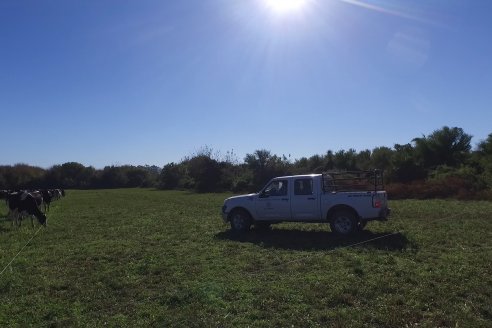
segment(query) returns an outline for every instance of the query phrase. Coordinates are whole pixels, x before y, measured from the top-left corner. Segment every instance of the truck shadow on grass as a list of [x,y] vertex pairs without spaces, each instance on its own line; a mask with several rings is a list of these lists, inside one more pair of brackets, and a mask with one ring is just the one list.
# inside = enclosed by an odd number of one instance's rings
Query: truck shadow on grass
[[341,237],[331,232],[325,231],[310,231],[287,229],[274,229],[263,231],[253,229],[247,233],[239,234],[229,230],[221,232],[215,235],[217,239],[224,240],[230,240],[245,243],[252,243],[267,248],[275,248],[295,250],[331,250],[348,247],[391,251],[403,251],[407,249],[417,250],[417,246],[411,242],[401,233],[363,231],[349,237]]

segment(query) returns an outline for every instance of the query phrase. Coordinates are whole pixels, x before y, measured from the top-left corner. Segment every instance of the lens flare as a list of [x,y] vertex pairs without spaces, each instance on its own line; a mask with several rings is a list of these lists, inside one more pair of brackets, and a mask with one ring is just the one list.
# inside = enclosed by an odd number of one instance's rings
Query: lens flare
[[266,6],[276,13],[283,14],[281,13],[295,12],[300,10],[307,4],[308,0],[265,0],[265,2]]

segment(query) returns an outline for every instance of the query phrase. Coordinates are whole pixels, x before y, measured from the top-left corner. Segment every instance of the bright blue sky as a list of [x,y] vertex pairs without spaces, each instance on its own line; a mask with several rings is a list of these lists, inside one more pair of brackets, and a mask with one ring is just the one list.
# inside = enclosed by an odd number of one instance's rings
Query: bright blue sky
[[348,148],[360,150],[403,143],[446,125],[460,127],[473,136],[474,145],[492,132],[492,0],[308,0],[303,9],[284,13],[277,12],[267,5],[267,0],[167,0],[163,1],[83,0],[0,0],[0,125],[3,138],[0,165],[22,162],[43,167],[74,161],[100,168],[106,165],[139,164],[162,165],[182,159],[205,145],[224,153],[232,148],[240,159],[258,149],[267,149],[278,155],[291,153],[292,159]]

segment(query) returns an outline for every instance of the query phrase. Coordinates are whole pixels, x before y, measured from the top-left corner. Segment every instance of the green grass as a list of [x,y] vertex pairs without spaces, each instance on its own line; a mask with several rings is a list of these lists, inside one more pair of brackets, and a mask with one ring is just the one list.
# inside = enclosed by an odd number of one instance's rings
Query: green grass
[[[244,327],[491,327],[492,320],[492,202],[425,201],[392,201],[393,214],[389,221],[369,223],[364,233],[348,240],[338,239],[331,234],[326,224],[280,224],[268,232],[252,231],[246,236],[233,236],[218,214],[226,194],[194,194],[179,192],[129,189],[125,190],[69,191],[67,197],[52,204],[47,229],[43,228],[0,277],[0,327],[79,326]],[[38,230],[25,221],[20,229],[12,227],[10,222],[0,219],[0,271]],[[5,206],[0,203],[0,217],[5,216]]]

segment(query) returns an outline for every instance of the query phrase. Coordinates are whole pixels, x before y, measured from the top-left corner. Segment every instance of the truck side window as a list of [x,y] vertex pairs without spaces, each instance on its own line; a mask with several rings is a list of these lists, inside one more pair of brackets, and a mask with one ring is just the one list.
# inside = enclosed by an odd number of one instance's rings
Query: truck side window
[[313,183],[312,179],[296,179],[294,183],[294,194],[297,195],[312,195],[313,191]]
[[269,184],[265,189],[265,193],[269,195],[270,196],[286,196],[288,191],[287,187],[288,185],[288,181],[286,180],[277,180]]

